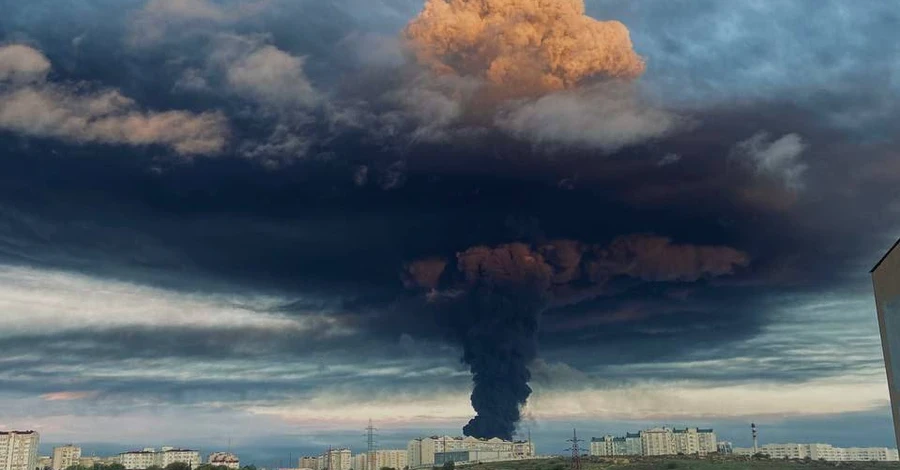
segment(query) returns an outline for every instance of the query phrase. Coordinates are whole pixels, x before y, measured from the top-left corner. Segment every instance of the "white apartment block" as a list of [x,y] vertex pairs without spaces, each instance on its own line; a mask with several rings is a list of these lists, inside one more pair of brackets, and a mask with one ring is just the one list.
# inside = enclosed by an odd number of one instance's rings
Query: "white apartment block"
[[590,453],[593,456],[615,456],[642,455],[642,449],[640,433],[626,433],[625,437],[616,437],[609,435],[599,438],[591,438]]
[[351,470],[352,466],[351,450],[344,448],[339,449],[330,449],[323,454],[319,459],[319,470]]
[[312,456],[305,456],[300,458],[299,463],[299,469],[312,470],[321,470],[319,467],[319,458]]
[[613,456],[642,455],[646,456],[683,454],[688,455],[707,455],[718,451],[716,436],[712,429],[687,428],[683,429],[655,428],[635,433],[628,433],[623,437],[616,437],[609,435],[599,438],[591,438],[590,455],[597,456]]
[[216,452],[209,455],[207,461],[210,465],[226,467],[233,470],[240,470],[240,460],[235,454],[226,452]]
[[119,463],[124,466],[126,470],[141,470],[160,465],[157,451],[150,449],[144,449],[146,450],[125,452],[119,454]]
[[158,451],[152,448],[146,448],[140,451],[135,451],[120,453],[117,460],[128,470],[143,470],[154,466],[165,467],[175,462],[188,464],[191,468],[195,468],[202,464],[202,460],[198,451],[186,449],[181,449],[170,447],[164,447]]
[[164,447],[161,452],[160,466],[164,468],[169,465],[177,462],[189,464],[191,468],[196,468],[202,464],[202,460],[199,452],[194,450],[186,449],[181,449]]
[[36,470],[38,463],[38,449],[40,441],[39,433],[32,431],[10,431],[8,432],[0,432],[0,470]]
[[642,455],[647,456],[653,456],[672,455],[676,454],[675,439],[674,434],[671,429],[663,428],[655,428],[646,430],[640,432],[642,448]]
[[[900,460],[897,449],[885,448],[840,448],[827,444],[816,443],[812,444],[801,444],[789,443],[787,444],[767,444],[759,447],[758,452],[767,455],[773,459],[804,459],[834,461],[896,461]],[[734,448],[734,453],[738,455],[753,455],[753,448]]]
[[535,450],[533,443],[526,441],[505,441],[497,438],[489,439],[482,439],[470,437],[432,436],[409,441],[407,449],[407,465],[411,468],[430,467],[440,462],[452,460],[456,463],[483,461],[495,461],[534,458]]
[[408,464],[408,450],[377,450],[373,452],[374,466],[370,469],[370,457],[368,453],[360,453],[353,457],[353,470],[380,470],[383,468],[389,468],[399,470],[403,470]]
[[352,456],[352,462],[351,466],[352,470],[365,470],[368,466],[367,462],[368,460],[368,455],[364,453],[359,453],[361,454],[356,454]]
[[52,470],[64,470],[72,466],[79,465],[82,452],[81,448],[70,444],[65,446],[55,447],[53,450],[52,462],[51,466]]

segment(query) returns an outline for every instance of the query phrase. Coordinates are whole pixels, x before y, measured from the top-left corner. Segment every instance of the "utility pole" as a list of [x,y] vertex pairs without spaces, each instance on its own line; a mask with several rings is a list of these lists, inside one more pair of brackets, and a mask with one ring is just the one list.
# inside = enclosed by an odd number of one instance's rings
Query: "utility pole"
[[573,438],[566,441],[571,443],[571,447],[567,450],[571,451],[572,455],[572,459],[571,470],[581,470],[581,452],[579,446],[579,442],[583,442],[577,438],[577,430],[573,428]]

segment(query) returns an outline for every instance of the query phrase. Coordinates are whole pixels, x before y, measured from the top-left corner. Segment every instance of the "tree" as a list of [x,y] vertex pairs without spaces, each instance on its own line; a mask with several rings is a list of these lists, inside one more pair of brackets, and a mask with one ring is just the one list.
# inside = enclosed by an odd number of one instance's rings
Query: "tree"
[[455,470],[455,466],[454,461],[451,460],[444,463],[442,469],[445,470]]
[[164,470],[161,466],[155,465],[153,465],[144,470]]
[[181,462],[173,462],[165,467],[165,470],[192,470],[191,465],[187,463]]

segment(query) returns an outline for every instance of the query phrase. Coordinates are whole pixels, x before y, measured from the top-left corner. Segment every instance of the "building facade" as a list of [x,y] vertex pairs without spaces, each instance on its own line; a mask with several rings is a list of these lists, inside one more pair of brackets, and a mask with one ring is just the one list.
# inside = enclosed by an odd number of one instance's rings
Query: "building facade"
[[885,363],[897,446],[900,447],[900,381],[900,335],[900,239],[888,252],[871,271],[875,296],[878,322],[882,341],[883,355]]
[[202,465],[202,460],[199,451],[187,449],[164,447],[159,454],[160,456],[160,461],[159,465],[164,468],[173,463],[187,463],[192,469]]
[[319,470],[351,470],[352,466],[351,450],[344,448],[338,449],[330,449],[322,455],[319,461]]
[[407,448],[407,464],[411,469],[434,466],[437,462],[454,461],[454,463],[477,462],[511,460],[534,458],[536,449],[531,441],[507,441],[495,438],[491,439],[482,439],[471,437],[432,436],[409,441]]
[[52,456],[39,456],[38,461],[37,468],[43,470],[50,470],[52,466],[53,458]]
[[233,470],[237,470],[240,469],[240,460],[235,454],[227,452],[216,452],[209,455],[207,461],[210,465],[226,467]]
[[717,443],[717,452],[724,455],[733,454],[734,452],[734,448],[732,442],[726,441],[722,441]]
[[641,432],[642,455],[647,456],[655,456],[672,455],[676,454],[675,447],[675,438],[672,430],[665,428],[652,428]]
[[39,433],[32,431],[11,431],[7,432],[0,432],[0,470],[36,470],[38,463],[38,450],[40,443],[40,438]]
[[635,433],[628,433],[623,437],[616,437],[609,435],[599,438],[592,438],[590,450],[592,456],[612,456],[645,455],[645,456],[682,454],[687,455],[706,455],[719,452],[715,432],[711,429],[686,428],[682,429],[654,428]]
[[164,447],[158,451],[153,448],[146,448],[142,450],[126,452],[119,454],[118,459],[118,463],[122,464],[126,470],[143,470],[155,466],[164,468],[169,465],[175,463],[183,463],[187,464],[192,468],[196,468],[202,464],[202,460],[198,451],[187,449],[182,449],[171,447]]
[[319,467],[319,461],[318,457],[312,456],[302,456],[299,461],[299,469],[316,470],[321,470]]
[[[768,456],[773,459],[804,459],[834,461],[899,461],[897,449],[883,448],[841,448],[822,443],[806,444],[786,443],[788,444],[767,444],[759,447],[758,452]],[[753,448],[734,448],[735,454],[748,456],[753,455]]]
[[82,452],[81,448],[73,445],[68,445],[64,446],[56,447],[53,450],[52,462],[51,466],[52,470],[64,470],[72,466],[79,465]]
[[119,454],[119,463],[124,466],[126,470],[142,470],[154,466],[160,466],[160,465],[157,453],[154,449],[145,449],[140,451],[134,451],[124,452]]

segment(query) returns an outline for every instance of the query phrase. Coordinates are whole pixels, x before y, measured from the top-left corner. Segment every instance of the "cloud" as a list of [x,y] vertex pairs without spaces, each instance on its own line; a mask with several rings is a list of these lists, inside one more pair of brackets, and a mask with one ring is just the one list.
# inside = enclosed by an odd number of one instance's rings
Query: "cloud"
[[0,307],[5,312],[0,321],[0,338],[26,334],[33,335],[52,335],[66,331],[90,330],[96,333],[106,330],[126,328],[157,328],[214,329],[223,327],[278,331],[291,331],[298,334],[330,324],[338,331],[343,328],[329,318],[319,315],[293,316],[267,311],[288,302],[282,298],[261,296],[255,297],[198,295],[186,294],[124,282],[100,281],[89,277],[62,272],[0,266]]
[[149,47],[171,39],[172,35],[184,34],[205,25],[217,26],[235,23],[244,18],[260,13],[270,4],[272,0],[227,0],[223,2],[216,2],[209,0],[149,0],[141,10],[134,15],[130,24],[130,34],[128,38],[130,45],[138,47]]
[[207,53],[203,71],[193,68],[186,69],[179,81],[179,89],[219,93],[225,96],[240,97],[249,106],[249,110],[240,113],[244,119],[248,118],[267,135],[260,137],[247,137],[238,146],[238,152],[244,157],[257,161],[270,168],[278,168],[286,164],[302,159],[316,140],[310,128],[314,122],[312,113],[317,106],[325,103],[325,99],[313,86],[304,72],[304,58],[294,56],[268,43],[269,38],[262,36],[246,36],[224,33],[210,35],[211,48]]
[[38,51],[30,47],[23,45],[14,44],[9,46],[0,47],[0,82],[8,81],[17,84],[43,81],[50,70],[51,65],[48,59]]
[[265,45],[245,56],[238,58],[227,67],[227,83],[237,92],[254,98],[270,106],[310,106],[316,102],[317,94],[303,72],[303,59],[292,56],[270,45]]
[[635,78],[645,70],[643,60],[634,53],[627,28],[617,21],[600,22],[586,16],[582,0],[486,0],[474,1],[452,0],[429,0],[420,15],[407,26],[405,34],[418,60],[438,72],[477,77],[504,88],[507,93],[516,94],[572,88],[593,77]]
[[631,90],[617,87],[600,86],[591,88],[558,92],[532,100],[510,104],[497,115],[495,122],[498,127],[521,139],[538,143],[577,146],[601,149],[606,152],[614,152],[624,147],[645,142],[665,136],[682,127],[687,121],[673,113],[644,104]]
[[97,396],[97,392],[74,392],[55,392],[41,395],[41,399],[48,401],[72,401],[81,400]]
[[[0,90],[0,129],[30,136],[56,138],[77,143],[95,143],[137,145],[161,145],[169,147],[183,155],[215,154],[222,151],[226,144],[228,133],[226,121],[222,114],[215,112],[197,114],[183,111],[149,112],[140,110],[134,101],[115,90],[82,91],[81,87],[58,84],[40,80],[27,84],[14,83]],[[16,78],[24,73],[32,73],[43,68],[42,54],[34,49],[22,50],[20,46],[8,46],[0,50],[0,58],[13,56],[27,60],[8,61],[7,77]],[[8,48],[16,48],[10,54]]]
[[790,189],[798,190],[804,188],[803,177],[809,166],[802,162],[801,158],[808,146],[798,134],[789,133],[773,141],[767,132],[759,132],[749,138],[736,144],[732,150],[732,156],[741,159],[750,165],[756,173],[780,180]]

